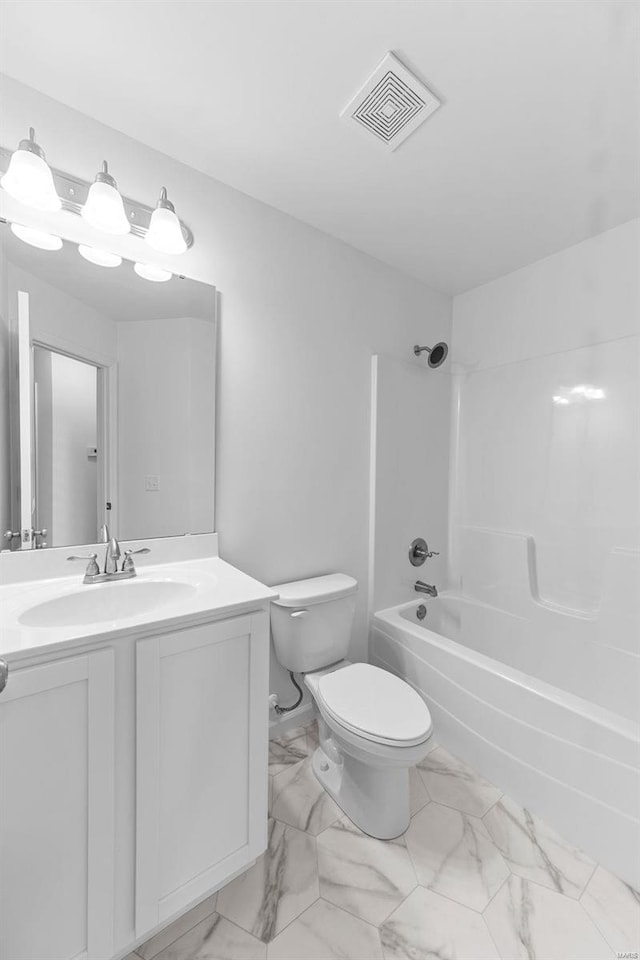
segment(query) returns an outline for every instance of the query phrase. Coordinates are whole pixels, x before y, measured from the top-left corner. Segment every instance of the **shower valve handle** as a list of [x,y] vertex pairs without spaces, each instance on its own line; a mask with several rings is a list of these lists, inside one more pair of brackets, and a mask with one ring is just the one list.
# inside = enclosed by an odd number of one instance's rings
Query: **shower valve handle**
[[409,560],[413,566],[419,566],[423,564],[425,560],[434,556],[439,556],[439,552],[435,551],[430,551],[424,538],[416,538],[411,544],[408,552]]

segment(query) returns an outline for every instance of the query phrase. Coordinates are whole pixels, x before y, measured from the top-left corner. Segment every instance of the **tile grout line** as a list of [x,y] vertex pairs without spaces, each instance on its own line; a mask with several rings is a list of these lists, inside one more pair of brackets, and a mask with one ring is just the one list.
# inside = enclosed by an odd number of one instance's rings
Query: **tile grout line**
[[[167,949],[178,941],[183,936],[190,932],[201,922],[207,919],[217,912],[217,897],[219,890],[209,896],[211,897],[216,896],[216,903],[213,909],[208,913],[192,924],[185,930],[154,953],[146,960],[154,960],[163,950]],[[187,913],[177,918],[146,941],[146,943],[165,932],[174,924],[188,916],[191,911],[187,911]],[[145,958],[134,949],[134,953],[142,960]],[[146,944],[142,944],[138,949],[142,948]],[[201,903],[210,898],[206,897]],[[191,909],[196,910],[199,905]]]
[[[587,919],[600,935],[604,941],[611,950],[614,955],[619,956],[620,952],[613,947],[604,931],[600,927],[597,921],[591,916],[582,902],[582,894],[580,898],[577,902],[579,904]],[[583,894],[586,892],[587,887],[585,887]],[[596,872],[594,871],[590,880]],[[599,865],[595,865],[597,870]]]

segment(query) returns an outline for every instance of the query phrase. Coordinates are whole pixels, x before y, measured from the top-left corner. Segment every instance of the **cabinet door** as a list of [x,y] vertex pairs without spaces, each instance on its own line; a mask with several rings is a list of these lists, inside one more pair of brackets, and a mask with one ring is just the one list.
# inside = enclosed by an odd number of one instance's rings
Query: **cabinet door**
[[5,960],[100,960],[113,956],[114,819],[114,675],[112,650],[102,650],[12,672],[0,697],[0,959]]
[[261,613],[191,628],[137,642],[136,935],[141,936],[203,896],[256,858],[266,847],[267,779],[268,614]]

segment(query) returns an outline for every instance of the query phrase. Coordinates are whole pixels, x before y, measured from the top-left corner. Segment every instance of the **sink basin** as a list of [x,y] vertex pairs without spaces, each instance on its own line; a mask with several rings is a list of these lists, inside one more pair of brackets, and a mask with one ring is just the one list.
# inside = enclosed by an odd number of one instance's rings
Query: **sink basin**
[[121,582],[84,586],[78,591],[43,602],[27,609],[18,617],[18,622],[25,626],[40,627],[53,627],[76,626],[91,623],[111,622],[141,615],[177,601],[184,600],[196,593],[198,589],[193,584],[174,580],[133,580]]

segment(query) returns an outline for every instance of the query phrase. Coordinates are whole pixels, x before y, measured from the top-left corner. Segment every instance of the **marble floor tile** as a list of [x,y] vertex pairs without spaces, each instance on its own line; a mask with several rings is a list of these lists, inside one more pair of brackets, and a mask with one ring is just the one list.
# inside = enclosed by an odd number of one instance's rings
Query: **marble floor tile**
[[417,768],[413,767],[409,769],[410,803],[410,811],[412,817],[429,802],[429,796]]
[[309,754],[306,731],[304,727],[297,727],[288,733],[269,741],[269,758],[268,763],[269,775],[274,776],[304,760]]
[[512,874],[484,912],[484,918],[502,957],[506,960],[531,960],[536,957],[545,960],[612,960],[611,949],[579,903],[575,900]]
[[481,915],[419,886],[388,919],[380,929],[384,957],[388,960],[499,960],[498,953]]
[[482,912],[509,874],[509,870],[480,819],[469,816],[451,808],[432,802],[424,808],[413,818],[405,839],[420,884],[475,910]]
[[343,957],[352,960],[383,960],[379,934],[376,928],[329,903],[319,899],[270,943],[267,950],[267,960],[338,960]]
[[301,763],[277,775],[273,782],[273,816],[283,822],[314,835],[318,834],[340,816],[341,811],[315,777],[311,765],[311,759],[309,758]]
[[205,918],[214,913],[216,908],[217,894],[213,894],[148,940],[141,946],[137,947],[135,952],[144,960],[152,960],[164,949]]
[[577,899],[581,895],[595,868],[595,863],[580,851],[568,843],[536,817],[509,798],[504,797],[484,816],[484,824],[512,870],[517,875]]
[[500,790],[483,778],[461,761],[450,754],[441,747],[436,747],[417,765],[431,799],[469,814],[480,817],[484,815],[502,795]]
[[156,956],[158,960],[266,960],[266,945],[216,913],[201,922]]
[[636,953],[640,951],[640,893],[599,865],[581,897],[581,904],[606,940],[614,953]]
[[218,892],[217,911],[263,942],[268,942],[319,897],[315,838],[272,819],[269,824],[268,850],[254,865]]
[[317,720],[313,720],[306,728],[308,749],[310,755],[319,745],[319,740]]
[[414,869],[403,839],[381,841],[365,835],[347,819],[343,817],[318,836],[317,845],[321,896],[325,899],[370,923],[380,924],[415,887],[417,882]]

